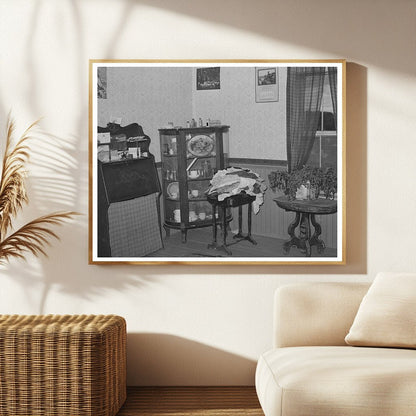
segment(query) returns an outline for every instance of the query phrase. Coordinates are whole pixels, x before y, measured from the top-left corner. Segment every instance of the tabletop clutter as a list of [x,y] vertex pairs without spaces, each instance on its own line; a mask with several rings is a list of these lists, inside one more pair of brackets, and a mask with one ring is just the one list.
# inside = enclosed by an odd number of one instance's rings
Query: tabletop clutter
[[255,215],[259,212],[260,207],[264,201],[264,193],[268,187],[264,184],[264,180],[256,173],[251,170],[237,167],[230,167],[224,170],[220,170],[214,175],[206,192],[207,195],[217,195],[218,201],[220,202],[231,196],[237,195],[243,192],[247,194],[256,197],[252,204]]

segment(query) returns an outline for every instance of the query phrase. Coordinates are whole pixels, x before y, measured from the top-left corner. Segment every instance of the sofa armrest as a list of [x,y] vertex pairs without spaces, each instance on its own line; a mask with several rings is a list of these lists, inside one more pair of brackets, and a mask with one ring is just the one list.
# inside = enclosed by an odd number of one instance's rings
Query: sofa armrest
[[340,346],[346,345],[344,339],[352,324],[359,306],[370,285],[369,283],[334,283],[305,283],[283,286],[276,290],[274,304],[274,333],[273,342],[275,348],[279,347],[325,345]]

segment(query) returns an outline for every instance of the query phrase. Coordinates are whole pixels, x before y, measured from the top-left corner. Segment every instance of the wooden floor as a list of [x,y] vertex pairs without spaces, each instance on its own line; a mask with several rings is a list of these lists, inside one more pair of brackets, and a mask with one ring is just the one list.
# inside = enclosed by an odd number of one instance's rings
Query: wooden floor
[[[181,232],[172,229],[169,237],[163,239],[164,248],[153,253],[148,257],[230,257],[222,251],[208,248],[208,244],[212,241],[212,232],[211,227],[188,230],[186,243],[182,243],[181,238]],[[228,248],[232,253],[232,257],[279,257],[283,258],[288,257],[303,257],[306,255],[295,247],[292,247],[288,256],[284,256],[282,248],[285,240],[262,236],[252,235],[257,243],[255,246],[247,240],[239,241],[233,240],[233,235],[230,231],[227,240]],[[326,248],[323,253],[318,253],[315,245],[312,249],[312,257],[336,257],[336,249],[330,248]],[[216,242],[221,243],[222,239],[220,231]]]
[[238,386],[240,387],[128,387],[127,400],[117,416],[136,416],[140,415],[157,416],[264,416],[258,401],[254,387]]

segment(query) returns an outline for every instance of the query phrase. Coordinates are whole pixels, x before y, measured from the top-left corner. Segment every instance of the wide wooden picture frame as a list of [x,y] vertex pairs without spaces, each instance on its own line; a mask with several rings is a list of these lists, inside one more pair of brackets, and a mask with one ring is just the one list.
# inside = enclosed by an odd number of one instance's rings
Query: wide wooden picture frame
[[[121,264],[158,265],[170,264],[213,265],[263,264],[272,265],[346,264],[345,206],[346,177],[345,155],[346,61],[331,60],[89,60],[89,264]],[[212,86],[201,81],[205,69],[215,68],[222,79]],[[269,74],[267,67],[275,76],[258,83],[258,78]],[[257,91],[263,86],[274,91]]]

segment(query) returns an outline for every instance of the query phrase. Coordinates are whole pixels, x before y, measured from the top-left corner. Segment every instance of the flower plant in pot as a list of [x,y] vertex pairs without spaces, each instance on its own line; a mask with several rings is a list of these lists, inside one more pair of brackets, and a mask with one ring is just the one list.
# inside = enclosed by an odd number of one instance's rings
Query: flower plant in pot
[[287,197],[292,200],[296,199],[300,189],[303,187],[308,190],[308,199],[317,199],[321,194],[328,199],[333,199],[337,190],[337,179],[335,171],[333,168],[324,168],[308,166],[304,166],[289,173],[286,171],[274,171],[269,174],[269,178],[270,186],[273,191],[282,190]]

